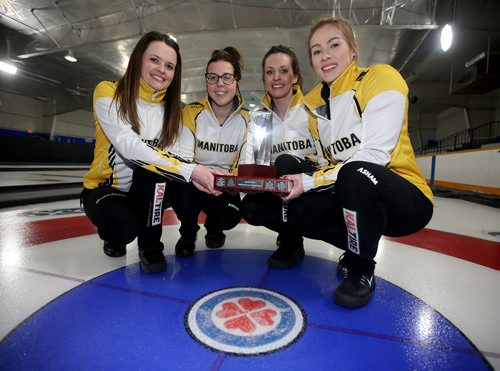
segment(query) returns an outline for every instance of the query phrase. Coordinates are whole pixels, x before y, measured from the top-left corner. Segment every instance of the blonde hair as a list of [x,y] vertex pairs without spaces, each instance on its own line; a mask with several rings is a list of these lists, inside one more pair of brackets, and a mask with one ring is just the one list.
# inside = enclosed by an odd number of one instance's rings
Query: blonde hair
[[355,38],[354,31],[352,25],[350,21],[343,17],[338,17],[326,16],[321,18],[314,22],[310,29],[308,39],[308,44],[309,56],[310,64],[312,65],[310,45],[311,38],[318,29],[326,25],[331,25],[339,29],[342,33],[349,47],[354,53],[354,58],[358,59],[358,46],[357,42]]

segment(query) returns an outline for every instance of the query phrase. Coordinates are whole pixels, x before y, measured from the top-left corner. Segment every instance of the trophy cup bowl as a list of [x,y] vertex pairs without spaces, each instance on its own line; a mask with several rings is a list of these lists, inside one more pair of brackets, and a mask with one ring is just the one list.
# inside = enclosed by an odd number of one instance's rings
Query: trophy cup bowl
[[272,116],[271,112],[263,111],[252,111],[250,114],[250,129],[247,138],[246,148],[242,156],[246,159],[251,159],[250,163],[242,163],[238,165],[238,176],[226,175],[215,175],[215,188],[219,189],[234,190],[246,192],[262,192],[289,193],[292,187],[292,182],[285,179],[281,179],[277,177],[277,168],[271,165],[272,135]]

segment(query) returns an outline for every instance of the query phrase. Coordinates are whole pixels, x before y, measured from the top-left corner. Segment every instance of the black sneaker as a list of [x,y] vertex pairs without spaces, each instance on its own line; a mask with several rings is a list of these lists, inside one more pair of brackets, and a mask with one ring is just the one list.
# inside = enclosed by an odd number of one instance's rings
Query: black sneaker
[[336,272],[338,277],[347,277],[349,270],[348,268],[349,264],[348,254],[345,252],[339,257],[339,260],[337,264],[337,268]]
[[295,265],[304,258],[305,252],[302,244],[294,248],[285,245],[281,243],[278,249],[268,258],[267,262],[270,267],[277,268],[287,268],[291,267]]
[[126,253],[126,245],[121,245],[113,244],[107,241],[104,241],[103,248],[103,250],[104,254],[110,257],[121,257],[125,255]]
[[194,251],[196,246],[196,238],[192,239],[189,239],[181,237],[177,242],[175,246],[175,252],[176,256],[181,257],[190,257],[194,255]]
[[372,275],[348,275],[336,289],[333,296],[334,302],[339,305],[352,309],[362,307],[368,304],[371,299],[376,286],[375,281],[375,277]]
[[154,273],[163,272],[166,268],[166,260],[162,250],[158,249],[148,249],[139,251],[140,263],[142,270],[147,273]]
[[206,246],[209,248],[213,249],[220,248],[225,244],[226,235],[221,231],[217,231],[213,232],[207,231],[207,233],[205,237]]

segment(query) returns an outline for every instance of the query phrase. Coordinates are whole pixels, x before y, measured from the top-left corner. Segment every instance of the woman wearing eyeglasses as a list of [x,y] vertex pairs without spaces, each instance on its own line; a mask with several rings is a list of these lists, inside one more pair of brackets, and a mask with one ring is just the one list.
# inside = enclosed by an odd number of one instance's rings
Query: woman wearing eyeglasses
[[160,149],[173,144],[179,130],[180,114],[181,58],[178,45],[170,36],[153,31],[144,35],[134,48],[125,74],[117,82],[103,81],[98,84],[94,92],[94,117],[96,128],[96,141],[93,161],[89,171],[84,175],[81,199],[86,214],[96,227],[100,238],[104,240],[104,253],[112,258],[126,255],[126,245],[137,237],[141,268],[148,273],[162,272],[166,266],[161,239],[165,189],[172,179],[186,184],[191,182],[201,189],[214,195],[221,193],[213,188],[213,173],[218,173],[206,167],[189,162]]
[[[180,155],[184,158],[199,164],[222,170],[228,173],[235,169],[245,137],[249,117],[247,110],[243,108],[243,101],[239,92],[239,82],[241,78],[243,63],[240,53],[234,47],[227,47],[222,50],[214,50],[207,64],[205,78],[207,86],[207,96],[202,100],[192,102],[185,107],[182,113],[183,128],[179,139]],[[218,196],[211,195],[200,191],[190,184],[176,183],[170,190],[172,207],[181,223],[179,231],[181,236],[175,247],[176,256],[187,257],[194,255],[198,229],[198,216],[202,210],[206,215],[205,225],[206,230],[205,243],[208,248],[219,248],[224,245],[226,236],[223,231],[234,228],[241,220],[239,209],[241,200],[238,193],[230,194],[225,192]]]
[[[261,103],[265,110],[272,113],[272,140],[271,163],[277,167],[278,177],[285,174],[306,173],[313,173],[323,161],[321,147],[314,137],[312,129],[315,118],[304,106],[302,89],[302,79],[297,56],[291,48],[281,45],[270,48],[263,58],[262,63],[263,80],[266,91]],[[278,233],[277,244],[278,248],[268,259],[268,265],[275,268],[286,268],[291,267],[298,263],[304,256],[303,236],[295,228],[291,228],[284,218],[286,211],[286,205],[279,196],[269,193],[249,193],[243,198],[242,207],[242,216],[248,223],[253,225],[264,226]],[[241,163],[251,162],[250,145],[247,145],[242,156]],[[252,142],[252,133],[250,133],[248,143]]]

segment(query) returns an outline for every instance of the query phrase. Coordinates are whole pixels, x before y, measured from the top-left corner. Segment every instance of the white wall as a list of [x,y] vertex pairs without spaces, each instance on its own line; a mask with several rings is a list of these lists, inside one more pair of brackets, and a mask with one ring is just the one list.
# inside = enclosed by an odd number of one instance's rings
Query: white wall
[[55,116],[54,135],[58,135],[74,137],[85,138],[88,142],[95,138],[95,129],[92,112],[79,110]]
[[413,148],[417,149],[427,145],[429,140],[436,140],[436,114],[421,114],[416,110],[412,110],[413,106],[411,104],[408,118],[409,124],[409,134]]
[[0,91],[0,128],[14,130],[22,130],[22,131],[30,129],[36,132],[44,132],[48,133],[50,130],[50,126],[47,126],[43,119],[43,115],[45,102],[21,96]]
[[462,189],[500,195],[500,146],[482,149],[462,151],[417,157],[417,162],[425,178],[430,181],[432,173],[432,159],[435,158],[434,177],[434,183],[437,185],[443,185],[452,188]]
[[90,141],[95,137],[95,130],[92,113],[91,111],[82,110],[78,110],[55,116],[51,114],[52,110],[51,102],[39,100],[0,91],[0,128],[4,129],[25,131],[30,129],[34,132],[74,137],[84,138]]
[[437,115],[436,120],[436,135],[435,139],[439,140],[445,138],[458,132],[463,130],[470,129],[467,125],[466,117],[463,109],[455,108],[451,108]]

